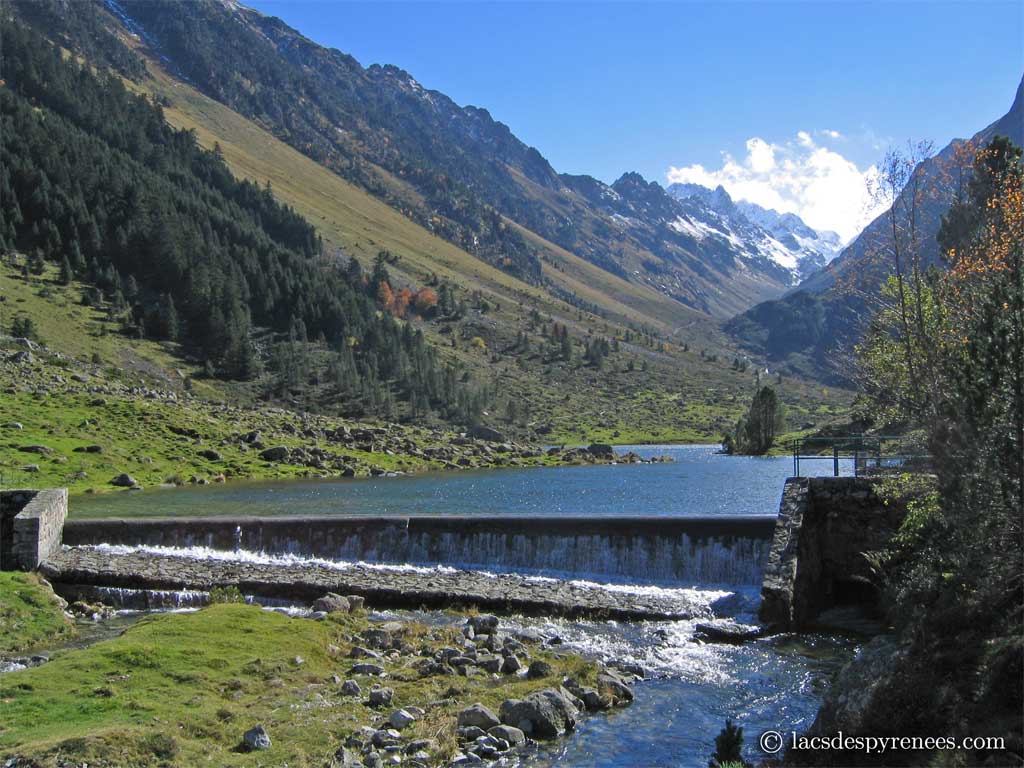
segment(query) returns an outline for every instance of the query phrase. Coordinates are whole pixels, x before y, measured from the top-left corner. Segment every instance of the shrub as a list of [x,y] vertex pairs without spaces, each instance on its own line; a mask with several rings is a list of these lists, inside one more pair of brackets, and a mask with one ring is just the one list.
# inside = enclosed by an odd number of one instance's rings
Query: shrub
[[224,587],[218,586],[213,587],[209,593],[209,604],[244,603],[245,599],[242,593],[237,587],[232,585]]

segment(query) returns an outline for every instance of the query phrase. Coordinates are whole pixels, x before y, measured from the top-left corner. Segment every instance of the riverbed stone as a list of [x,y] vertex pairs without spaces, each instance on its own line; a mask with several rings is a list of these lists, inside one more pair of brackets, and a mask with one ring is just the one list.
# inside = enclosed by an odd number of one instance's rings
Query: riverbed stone
[[458,712],[457,722],[459,726],[474,726],[480,728],[484,731],[490,728],[501,724],[501,720],[491,711],[486,707],[478,702]]
[[621,706],[632,702],[634,698],[633,692],[623,678],[612,670],[606,670],[599,673],[597,677],[598,691],[611,697],[613,705],[617,706]]
[[574,729],[579,712],[573,704],[556,690],[550,689],[530,694],[522,699],[509,699],[502,703],[499,716],[503,724],[512,726],[535,738],[547,739],[559,737]]
[[497,616],[493,614],[479,614],[469,618],[467,624],[473,628],[475,634],[479,635],[490,634],[497,630],[499,624],[499,620]]
[[495,737],[503,740],[513,748],[523,746],[526,742],[526,734],[520,729],[513,726],[501,724],[488,729],[488,734]]

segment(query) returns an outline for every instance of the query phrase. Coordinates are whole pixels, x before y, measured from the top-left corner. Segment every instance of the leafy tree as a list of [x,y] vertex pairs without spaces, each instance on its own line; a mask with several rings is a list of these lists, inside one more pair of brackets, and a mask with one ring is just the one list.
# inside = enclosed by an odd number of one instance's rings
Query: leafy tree
[[775,436],[783,427],[785,416],[784,408],[773,388],[766,385],[759,388],[752,399],[747,416],[739,419],[733,433],[723,436],[723,448],[726,453],[739,453],[761,455],[767,452],[774,444]]
[[11,335],[16,338],[24,338],[32,340],[38,340],[38,333],[36,325],[32,318],[24,315],[19,315],[12,320],[11,329]]
[[1020,149],[998,136],[976,153],[971,179],[944,218],[939,237],[949,269],[924,275],[919,286],[911,277],[896,275],[888,286],[889,303],[878,315],[860,351],[861,375],[875,415],[884,420],[898,419],[924,430],[937,482],[937,498],[909,517],[883,563],[894,615],[910,649],[907,668],[900,674],[901,685],[917,693],[917,711],[935,714],[922,728],[937,724],[962,723],[967,734],[1005,714],[1017,723],[1015,738],[1020,739],[1020,639],[1024,634],[1024,416],[1024,178]]

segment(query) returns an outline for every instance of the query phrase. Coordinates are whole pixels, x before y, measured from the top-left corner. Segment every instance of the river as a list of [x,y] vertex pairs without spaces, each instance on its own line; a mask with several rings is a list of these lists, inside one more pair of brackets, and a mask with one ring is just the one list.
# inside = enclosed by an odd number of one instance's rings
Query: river
[[[94,517],[258,515],[413,515],[695,516],[776,515],[784,479],[792,473],[791,458],[722,457],[710,446],[619,446],[646,457],[670,455],[672,463],[452,472],[371,479],[236,483],[216,486],[110,494],[72,499],[73,519]],[[522,758],[529,768],[572,766],[583,768],[624,768],[634,766],[706,766],[713,749],[713,739],[729,717],[746,730],[746,759],[761,759],[756,737],[764,730],[792,731],[806,728],[813,720],[829,678],[852,653],[857,641],[836,636],[777,636],[738,646],[693,643],[694,621],[625,623],[508,617],[511,624],[536,626],[562,637],[565,648],[600,658],[641,663],[649,674],[636,687],[636,702],[626,709],[582,719],[574,737],[533,749]],[[734,592],[733,607],[723,612],[742,622],[755,622],[759,590],[752,584],[679,583],[703,600],[711,616],[711,603]],[[380,618],[409,617],[444,622],[444,615],[397,612]],[[820,462],[810,468],[831,473],[831,462]],[[850,462],[842,462],[844,475],[851,471]]]

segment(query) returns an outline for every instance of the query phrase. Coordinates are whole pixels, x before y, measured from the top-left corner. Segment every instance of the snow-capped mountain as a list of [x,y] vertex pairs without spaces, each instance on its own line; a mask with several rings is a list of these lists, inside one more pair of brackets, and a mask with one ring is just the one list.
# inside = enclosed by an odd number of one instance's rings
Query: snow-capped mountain
[[729,229],[738,247],[749,253],[756,253],[771,259],[793,273],[794,284],[827,264],[840,252],[842,245],[839,234],[829,231],[818,231],[810,227],[796,214],[778,212],[747,201],[734,201],[723,187],[719,186],[714,190],[700,185],[676,183],[668,186],[668,192],[685,205],[692,201],[699,201],[720,217],[722,226],[717,229]]

